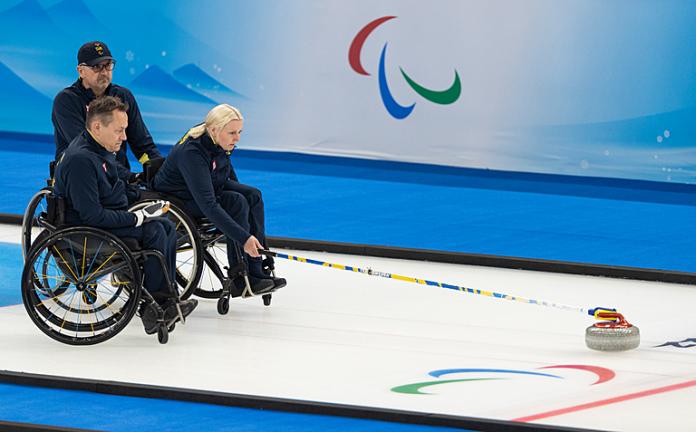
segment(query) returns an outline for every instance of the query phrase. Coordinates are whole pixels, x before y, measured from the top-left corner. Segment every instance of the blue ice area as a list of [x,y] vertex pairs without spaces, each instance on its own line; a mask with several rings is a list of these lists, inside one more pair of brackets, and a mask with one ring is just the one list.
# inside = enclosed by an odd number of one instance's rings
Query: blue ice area
[[[320,415],[291,413],[157,399],[118,396],[87,392],[51,389],[7,384],[0,384],[0,420],[63,427],[116,431],[150,430],[155,425],[156,430],[165,431],[207,430],[212,431],[244,431],[249,432],[279,430],[287,431],[358,432],[376,431],[393,432],[411,432],[462,431],[462,429],[407,424]],[[62,409],[46,409],[46,407],[62,407]]]
[[[696,186],[685,184],[599,178],[501,172],[284,153],[262,152],[240,149],[231,156],[241,181],[259,187],[263,192],[266,205],[267,232],[270,236],[482,254],[690,272],[696,271],[696,263],[691,258],[691,240],[696,232]],[[22,213],[31,195],[44,185],[52,150],[52,143],[6,138],[0,141],[0,184],[7,198],[0,202],[0,213]]]
[[22,303],[20,284],[23,262],[20,244],[12,244],[0,242],[0,307]]

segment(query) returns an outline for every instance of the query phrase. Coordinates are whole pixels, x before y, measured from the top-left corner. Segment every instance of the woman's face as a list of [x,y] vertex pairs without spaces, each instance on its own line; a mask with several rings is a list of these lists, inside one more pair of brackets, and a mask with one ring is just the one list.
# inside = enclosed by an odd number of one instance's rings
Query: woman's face
[[242,132],[243,124],[243,120],[232,120],[221,129],[213,128],[211,129],[212,135],[216,143],[226,151],[232,151],[239,140]]

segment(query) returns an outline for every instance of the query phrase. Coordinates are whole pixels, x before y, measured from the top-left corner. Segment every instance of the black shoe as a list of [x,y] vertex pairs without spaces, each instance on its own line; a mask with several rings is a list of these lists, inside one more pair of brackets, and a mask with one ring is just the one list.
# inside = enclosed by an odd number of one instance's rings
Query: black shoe
[[272,277],[272,281],[274,282],[274,290],[276,290],[286,286],[287,284],[287,282],[285,278]]
[[144,326],[145,333],[149,335],[157,332],[159,324],[158,313],[157,307],[155,303],[148,301],[146,301],[141,303],[139,310],[139,314]]
[[[177,302],[174,300],[169,300],[164,307],[164,319],[167,324],[171,322],[170,327],[176,322],[180,321],[179,312],[177,306]],[[191,314],[198,304],[198,300],[194,299],[179,301],[178,305],[181,311],[181,313],[184,319]]]
[[259,278],[249,275],[248,277],[251,288],[250,286],[251,295],[259,295],[273,291],[275,288],[275,286],[272,279],[264,278]]

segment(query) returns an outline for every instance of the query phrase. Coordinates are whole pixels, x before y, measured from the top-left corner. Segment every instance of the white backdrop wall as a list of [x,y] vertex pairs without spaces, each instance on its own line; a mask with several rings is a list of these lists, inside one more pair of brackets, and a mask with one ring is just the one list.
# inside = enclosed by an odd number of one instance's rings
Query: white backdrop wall
[[[75,80],[75,51],[85,40],[102,39],[110,46],[118,61],[114,81],[131,88],[136,93],[147,123],[159,143],[172,143],[217,103],[227,102],[241,107],[247,118],[243,148],[359,157],[488,169],[691,182],[695,171],[696,105],[696,3],[684,0],[647,1],[553,0],[442,0],[426,3],[412,0],[352,1],[201,1],[106,2],[7,0],[0,2],[0,24],[6,29],[0,40],[0,76],[6,102],[0,110],[0,130],[51,134],[50,102],[55,93]],[[402,70],[422,87],[437,91],[447,90],[459,76],[459,95],[449,104],[432,103],[407,83]],[[362,29],[378,18],[393,16],[366,36],[356,60],[369,75],[360,74],[349,60],[349,48]],[[407,117],[397,119],[389,112],[380,89],[380,58],[383,53],[383,84],[401,107],[415,106]]]

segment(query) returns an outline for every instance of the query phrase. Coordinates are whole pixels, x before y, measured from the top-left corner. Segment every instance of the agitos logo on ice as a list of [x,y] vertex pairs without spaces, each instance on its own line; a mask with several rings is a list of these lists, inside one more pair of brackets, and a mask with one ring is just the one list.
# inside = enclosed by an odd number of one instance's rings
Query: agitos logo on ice
[[[534,371],[505,369],[473,368],[460,368],[456,369],[446,369],[432,371],[427,374],[438,379],[402,385],[391,388],[391,392],[420,395],[433,394],[422,390],[425,388],[438,385],[478,381],[504,380],[516,376],[530,376],[541,378],[563,379],[563,377],[558,375]],[[592,385],[602,384],[611,380],[616,376],[613,370],[602,367],[590,365],[554,365],[538,368],[546,370],[551,369],[572,369],[584,371],[594,374],[597,378]],[[458,374],[473,375],[473,378],[446,379],[442,381],[441,377],[448,375],[460,375]]]
[[[385,59],[388,45],[386,41],[381,52],[379,64],[378,79],[380,95],[386,109],[390,115],[397,119],[403,119],[410,115],[415,106],[415,102],[408,106],[400,105],[393,97],[386,80]],[[417,83],[400,67],[401,74],[410,87],[418,94],[430,102],[446,105],[455,102],[461,94],[461,83],[456,68],[454,81],[448,89],[441,91],[431,90]],[[362,66],[360,58],[362,47],[368,36],[379,26],[389,20],[396,18],[395,16],[385,16],[372,21],[360,30],[353,40],[349,49],[349,62],[352,69],[360,75],[371,76]]]

